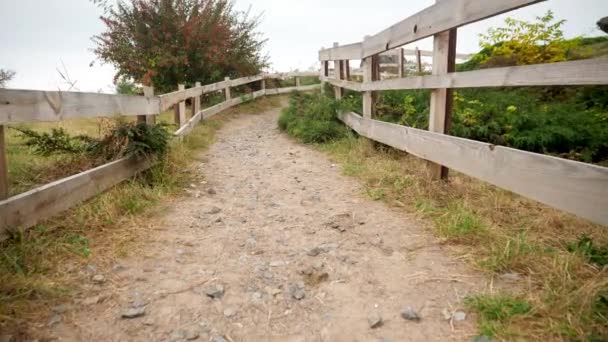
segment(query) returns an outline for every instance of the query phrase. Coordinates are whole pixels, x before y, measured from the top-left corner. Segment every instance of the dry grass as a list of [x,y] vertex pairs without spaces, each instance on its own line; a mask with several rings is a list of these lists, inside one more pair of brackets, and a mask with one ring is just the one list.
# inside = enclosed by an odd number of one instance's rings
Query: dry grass
[[[480,333],[506,339],[547,340],[556,339],[597,340],[608,339],[608,268],[592,263],[585,255],[569,251],[567,245],[577,241],[585,234],[598,246],[608,246],[608,235],[605,228],[516,195],[452,171],[450,183],[428,181],[425,161],[374,143],[366,139],[353,137],[318,147],[342,165],[345,174],[359,178],[366,186],[366,192],[372,199],[384,201],[424,217],[438,237],[471,263],[494,278],[496,287],[487,291],[471,308],[479,313]],[[500,310],[503,306],[514,301],[520,305],[530,305],[530,310],[487,320],[493,316],[492,310]],[[521,278],[514,290],[512,285],[500,290],[500,274],[517,272]],[[478,303],[495,303],[485,306]]]
[[[198,180],[192,165],[196,155],[213,143],[216,131],[228,121],[241,113],[255,113],[278,105],[280,98],[273,97],[260,99],[231,109],[205,121],[181,142],[174,142],[165,162],[134,179],[126,181],[80,206],[76,207],[53,219],[43,223],[26,232],[0,244],[0,331],[17,333],[24,330],[25,323],[38,322],[47,318],[52,307],[66,300],[78,292],[83,279],[90,276],[87,272],[87,266],[94,265],[97,270],[102,272],[114,265],[117,259],[133,253],[148,239],[155,222],[148,217],[162,210],[163,203],[170,198],[182,195],[185,185]],[[43,173],[46,167],[54,167],[56,160],[44,161],[42,157],[23,154],[21,162],[33,164]],[[70,131],[92,132],[96,125],[86,120],[83,125],[69,123]],[[19,149],[19,141],[12,137],[8,148]],[[35,178],[40,183],[48,178]],[[15,162],[15,154],[9,161]],[[63,176],[58,173],[55,177]]]

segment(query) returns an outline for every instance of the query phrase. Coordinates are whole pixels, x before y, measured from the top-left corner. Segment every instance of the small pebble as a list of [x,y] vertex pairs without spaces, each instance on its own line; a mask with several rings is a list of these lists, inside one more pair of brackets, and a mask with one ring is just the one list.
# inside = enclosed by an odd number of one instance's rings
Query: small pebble
[[218,299],[222,297],[224,294],[224,288],[223,286],[219,284],[208,286],[205,290],[206,295],[214,299]]
[[100,274],[96,274],[98,275],[93,276],[92,281],[98,284],[101,284],[105,282],[106,280],[104,276]]
[[381,326],[383,322],[383,320],[381,316],[378,312],[374,311],[368,315],[368,323],[370,328],[373,329],[374,329]]
[[223,313],[226,318],[231,318],[235,316],[236,314],[236,309],[232,307],[228,307],[224,309]]
[[145,307],[140,307],[138,308],[131,308],[123,311],[121,315],[122,319],[131,319],[140,317],[145,315]]
[[62,319],[61,315],[57,314],[54,314],[49,320],[47,325],[50,327],[59,324],[62,320]]
[[420,321],[420,317],[416,311],[412,308],[408,306],[404,309],[403,309],[401,313],[401,317],[406,320],[415,321]]
[[301,282],[294,283],[290,285],[289,290],[290,294],[294,299],[298,300],[302,300],[305,296],[305,288],[304,283],[300,281]]
[[464,321],[466,318],[466,313],[462,311],[456,311],[455,313],[454,311],[453,317],[454,321],[460,322],[458,321]]

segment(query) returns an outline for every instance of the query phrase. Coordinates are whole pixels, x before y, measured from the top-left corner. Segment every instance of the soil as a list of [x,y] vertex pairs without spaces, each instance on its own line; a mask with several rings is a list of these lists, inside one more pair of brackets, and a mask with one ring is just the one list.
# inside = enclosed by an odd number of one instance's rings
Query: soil
[[[243,113],[229,122],[218,132],[217,141],[208,151],[200,153],[198,170],[206,179],[188,190],[190,195],[172,202],[156,213],[150,222],[152,228],[138,250],[96,279],[89,278],[88,290],[59,311],[36,333],[42,339],[69,341],[178,341],[187,339],[208,341],[469,341],[476,331],[473,317],[458,321],[446,319],[445,315],[462,309],[462,297],[483,287],[484,279],[447,252],[415,216],[367,198],[360,184],[348,177],[322,153],[294,141],[279,131],[276,124],[280,109],[276,108],[263,113]],[[409,306],[408,316],[418,315],[420,320],[405,320],[400,313]]]

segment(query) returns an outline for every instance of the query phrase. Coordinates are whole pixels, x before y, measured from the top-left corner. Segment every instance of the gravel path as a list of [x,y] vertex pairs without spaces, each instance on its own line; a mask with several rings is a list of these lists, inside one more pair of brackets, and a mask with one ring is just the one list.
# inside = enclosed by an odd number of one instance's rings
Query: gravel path
[[[204,341],[462,341],[470,339],[475,330],[472,318],[445,320],[445,315],[460,310],[462,297],[479,286],[484,281],[460,262],[449,257],[438,242],[410,215],[364,197],[360,184],[345,175],[322,154],[293,141],[277,130],[278,108],[261,114],[244,113],[226,124],[218,133],[218,141],[201,156],[200,172],[207,178],[192,190],[192,196],[171,203],[150,222],[155,227],[139,253],[124,260],[111,272],[91,281],[91,293],[78,299],[41,331],[48,337],[66,341],[181,341],[190,339]],[[464,318],[460,311],[455,317]]]

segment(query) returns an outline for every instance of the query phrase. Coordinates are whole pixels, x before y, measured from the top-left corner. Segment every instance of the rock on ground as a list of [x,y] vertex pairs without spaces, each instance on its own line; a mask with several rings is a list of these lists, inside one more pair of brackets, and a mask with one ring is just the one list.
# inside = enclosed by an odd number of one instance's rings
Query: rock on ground
[[[199,333],[198,340],[232,341],[283,340],[306,341],[469,341],[476,331],[473,320],[460,321],[454,330],[441,314],[443,307],[458,307],[464,295],[483,288],[484,278],[446,252],[447,247],[436,240],[417,218],[400,209],[367,198],[361,183],[342,174],[341,165],[332,163],[327,156],[308,146],[301,145],[277,130],[276,124],[280,109],[276,108],[262,113],[246,110],[237,116],[221,112],[217,117],[231,117],[216,135],[216,141],[207,151],[193,157],[199,161],[184,171],[206,181],[193,181],[201,195],[170,198],[151,210],[150,217],[142,217],[130,224],[140,235],[126,257],[111,263],[123,265],[125,271],[113,272],[92,264],[82,272],[85,287],[78,298],[91,298],[88,305],[77,304],[65,314],[64,322],[48,327],[45,322],[33,322],[28,328],[33,340],[99,341],[148,341],[174,338],[187,339],[189,329]],[[400,317],[404,303],[422,311],[425,318],[416,324],[409,324]],[[112,276],[104,285],[103,300],[96,301],[101,286],[90,281],[93,276],[103,272]],[[377,326],[378,316],[368,322],[368,315],[373,311],[383,315],[382,326]]]

